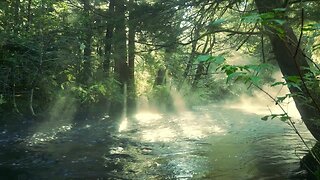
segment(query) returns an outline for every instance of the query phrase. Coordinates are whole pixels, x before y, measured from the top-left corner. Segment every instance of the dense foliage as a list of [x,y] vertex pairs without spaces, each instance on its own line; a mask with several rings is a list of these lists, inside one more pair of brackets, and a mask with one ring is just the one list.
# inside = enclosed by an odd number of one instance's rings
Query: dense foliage
[[[173,1],[151,0],[70,0],[66,1],[54,0],[6,0],[0,2],[0,85],[0,110],[2,114],[38,117],[50,113],[62,97],[69,97],[76,114],[85,115],[95,115],[106,113],[113,115],[121,114],[124,106],[128,106],[128,112],[134,112],[137,105],[137,99],[149,99],[150,103],[168,110],[174,109],[174,93],[186,97],[187,105],[220,101],[228,97],[234,97],[253,87],[260,89],[267,83],[272,84],[274,80],[271,75],[279,66],[285,80],[272,85],[288,86],[291,93],[283,97],[273,97],[279,105],[286,98],[293,97],[302,116],[306,119],[317,119],[319,114],[317,77],[319,73],[318,65],[319,55],[319,14],[317,10],[320,5],[317,1],[257,1],[241,1],[237,0],[223,1],[200,0],[196,1],[183,0]],[[248,84],[234,86],[240,80]],[[312,121],[309,130],[315,126]],[[125,86],[129,90],[124,93]],[[125,105],[123,99],[128,99]]]

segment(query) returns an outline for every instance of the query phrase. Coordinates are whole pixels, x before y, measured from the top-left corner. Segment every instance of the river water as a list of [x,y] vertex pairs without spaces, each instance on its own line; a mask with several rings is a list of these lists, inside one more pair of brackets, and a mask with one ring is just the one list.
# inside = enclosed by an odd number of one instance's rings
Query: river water
[[[289,179],[299,167],[299,161],[307,152],[305,147],[299,138],[287,124],[278,120],[261,121],[261,116],[251,112],[246,112],[241,109],[230,108],[221,106],[210,105],[195,107],[191,110],[182,111],[176,114],[163,114],[145,111],[139,112],[135,117],[123,119],[119,128],[113,120],[107,117],[91,120],[76,122],[63,119],[57,119],[51,122],[37,123],[24,122],[19,127],[7,125],[0,131],[0,160],[0,179],[219,179],[223,180],[238,179]],[[297,120],[296,125],[310,147],[315,142],[301,122]]]

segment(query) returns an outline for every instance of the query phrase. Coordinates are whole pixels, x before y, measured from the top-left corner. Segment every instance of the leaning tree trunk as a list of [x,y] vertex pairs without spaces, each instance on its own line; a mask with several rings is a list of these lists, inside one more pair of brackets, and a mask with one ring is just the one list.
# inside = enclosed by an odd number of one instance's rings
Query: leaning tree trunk
[[[296,104],[296,106],[304,122],[308,129],[315,138],[315,139],[320,140],[320,118],[319,101],[314,90],[309,88],[306,86],[304,76],[309,72],[308,70],[310,67],[305,56],[303,52],[299,47],[299,43],[297,38],[294,33],[292,28],[286,23],[282,25],[277,25],[277,28],[281,28],[284,33],[280,33],[274,28],[276,24],[269,24],[265,23],[265,27],[268,33],[272,45],[276,60],[279,66],[284,77],[288,77],[292,76],[299,77],[302,81],[302,83],[299,83],[299,88],[292,86],[288,87],[291,93]],[[279,8],[282,6],[281,1],[277,0],[255,0],[256,5],[260,13],[265,13],[272,12],[274,8]],[[287,83],[297,83],[295,82],[291,82],[287,79]]]

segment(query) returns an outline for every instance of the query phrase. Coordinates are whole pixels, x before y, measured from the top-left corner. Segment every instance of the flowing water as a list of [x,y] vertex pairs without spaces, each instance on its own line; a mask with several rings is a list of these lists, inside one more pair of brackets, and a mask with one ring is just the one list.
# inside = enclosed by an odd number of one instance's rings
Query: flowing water
[[[299,159],[307,153],[306,148],[298,137],[288,125],[278,120],[260,121],[261,116],[238,109],[212,105],[196,107],[189,111],[183,111],[177,114],[161,114],[149,112],[140,112],[133,118],[124,119],[119,128],[115,125],[113,120],[107,117],[100,119],[76,122],[57,119],[53,122],[35,124],[21,124],[20,128],[5,126],[0,132],[0,179],[223,179],[289,179],[294,172],[299,166]],[[314,141],[301,122],[297,121],[296,125],[309,145]]]

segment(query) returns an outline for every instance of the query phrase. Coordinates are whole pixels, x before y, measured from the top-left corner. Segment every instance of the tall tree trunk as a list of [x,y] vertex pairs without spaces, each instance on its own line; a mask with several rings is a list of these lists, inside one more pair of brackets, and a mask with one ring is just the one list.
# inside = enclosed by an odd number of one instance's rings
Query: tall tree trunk
[[[114,71],[116,79],[119,83],[121,91],[120,94],[122,94],[125,99],[124,88],[125,83],[128,83],[128,75],[127,54],[127,47],[126,26],[126,21],[125,14],[126,10],[125,7],[124,0],[116,0],[115,5],[115,29],[113,37],[114,47],[114,56],[115,66]],[[117,116],[127,112],[123,112],[124,108],[124,104],[120,102],[114,102],[114,103],[111,108],[112,113],[114,113],[113,115]]]
[[125,9],[124,0],[118,0],[116,1],[115,12],[115,16],[114,18],[116,19],[114,37],[114,48],[115,68],[115,73],[116,77],[122,88],[123,88],[124,83],[126,83],[128,78],[128,74],[127,55],[127,45],[126,28]]
[[84,59],[82,77],[81,82],[85,84],[87,84],[91,77],[91,62],[92,44],[92,40],[93,34],[91,24],[90,5],[90,4],[89,0],[83,0],[84,9],[85,17],[86,17],[85,22],[85,39],[84,37],[85,44],[84,53],[83,55]]
[[128,109],[129,113],[128,111],[129,114],[135,113],[134,112],[136,108],[136,98],[135,81],[135,77],[134,73],[135,67],[135,36],[136,32],[135,25],[135,18],[133,13],[134,9],[134,0],[130,0],[129,3],[130,10],[129,15],[129,21],[128,25],[129,29],[128,34]]
[[113,18],[116,16],[114,16],[115,4],[115,0],[110,0],[109,5],[108,15],[107,28],[105,39],[105,58],[103,64],[103,68],[106,75],[108,77],[109,75],[111,60],[112,44],[113,38],[112,38],[114,30],[114,22]]
[[[270,39],[276,59],[278,63],[282,73],[284,77],[293,76],[300,77],[304,81],[303,77],[309,72],[308,69],[310,67],[301,49],[297,47],[298,45],[298,40],[293,31],[291,27],[286,23],[283,25],[276,28],[281,28],[284,32],[285,37],[284,37],[278,33],[274,26],[265,25],[265,27],[269,33],[268,35]],[[315,99],[316,95],[313,90],[309,89],[302,83],[299,88],[292,86],[288,87],[291,93],[296,104],[296,106],[304,122],[311,133],[317,140],[320,140],[320,121],[319,100]],[[255,0],[256,5],[260,13],[272,12],[273,9],[282,7],[281,1],[275,0]]]

